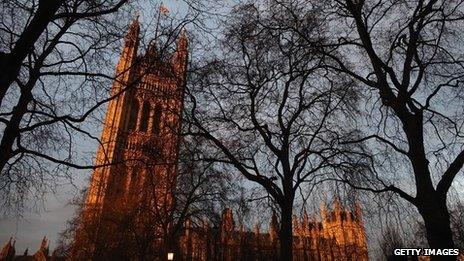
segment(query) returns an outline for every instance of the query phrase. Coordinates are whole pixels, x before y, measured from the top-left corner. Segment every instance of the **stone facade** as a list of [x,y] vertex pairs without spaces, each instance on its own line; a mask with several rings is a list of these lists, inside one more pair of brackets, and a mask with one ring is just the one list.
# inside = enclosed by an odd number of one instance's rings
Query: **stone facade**
[[167,214],[171,200],[171,191],[176,182],[177,164],[180,126],[188,51],[186,33],[182,31],[177,41],[176,49],[171,55],[162,55],[152,41],[144,55],[137,55],[139,43],[139,23],[137,18],[130,26],[125,39],[125,44],[117,66],[101,137],[101,143],[97,152],[95,165],[81,218],[81,223],[76,236],[73,255],[78,257],[85,253],[98,253],[100,248],[103,252],[115,248],[121,248],[120,243],[125,240],[122,233],[115,232],[120,230],[123,222],[126,227],[132,225],[130,229],[143,230],[142,226],[134,229],[133,222],[142,223],[146,220],[154,220]]
[[[333,211],[328,211],[325,205],[321,205],[322,220],[311,217],[305,212],[301,219],[294,215],[293,226],[294,241],[293,245],[294,260],[368,260],[368,255],[361,210],[357,204],[355,211],[342,209],[339,202],[335,201]],[[255,226],[254,231],[244,231],[243,226],[235,227],[232,210],[226,208],[222,215],[221,225],[218,231],[212,230],[206,222],[202,228],[190,228],[187,224],[185,232],[181,239],[181,255],[187,260],[277,260],[279,255],[278,222],[277,217],[274,213],[265,232],[259,226]]]

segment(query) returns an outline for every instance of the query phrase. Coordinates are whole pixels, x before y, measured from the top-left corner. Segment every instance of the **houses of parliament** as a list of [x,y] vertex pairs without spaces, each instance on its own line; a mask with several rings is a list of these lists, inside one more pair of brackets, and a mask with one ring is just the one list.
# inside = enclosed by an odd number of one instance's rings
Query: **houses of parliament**
[[[180,33],[174,52],[166,56],[160,53],[155,43],[151,43],[144,54],[138,54],[140,25],[136,18],[129,27],[122,52],[117,66],[115,79],[110,92],[111,98],[108,104],[93,174],[79,218],[73,244],[66,259],[73,260],[166,260],[166,253],[173,252],[176,260],[276,260],[279,255],[279,222],[277,216],[273,214],[267,227],[262,229],[257,226],[250,232],[235,223],[232,209],[224,209],[219,226],[213,226],[207,221],[194,224],[187,219],[182,225],[179,237],[170,236],[170,231],[177,229],[172,223],[173,190],[176,185],[177,177],[184,89],[186,85],[186,71],[188,59],[188,40],[185,31]],[[354,209],[346,209],[336,200],[331,208],[321,205],[321,218],[315,218],[305,213],[300,217],[294,216],[293,224],[294,236],[293,244],[294,260],[368,260],[367,247],[361,209],[358,204]],[[15,260],[15,255],[10,252],[13,247],[5,247],[0,255],[0,260]]]

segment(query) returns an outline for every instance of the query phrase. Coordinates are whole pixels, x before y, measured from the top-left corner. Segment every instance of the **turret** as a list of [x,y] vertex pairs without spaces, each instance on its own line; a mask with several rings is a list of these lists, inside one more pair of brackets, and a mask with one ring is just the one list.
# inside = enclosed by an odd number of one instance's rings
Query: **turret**
[[[101,145],[97,154],[95,165],[103,165],[111,163],[115,153],[115,142],[118,137],[118,130],[127,129],[127,116],[130,112],[130,106],[125,105],[121,106],[121,104],[127,104],[126,93],[121,93],[125,85],[126,87],[135,68],[134,68],[139,40],[139,34],[140,28],[137,16],[129,27],[128,31],[125,37],[125,43],[116,69],[115,78],[111,91],[111,96],[118,96],[110,100],[105,118],[104,128],[101,137]],[[96,169],[92,177],[92,182],[87,195],[87,203],[86,208],[95,206],[99,211],[102,208],[108,182],[108,173],[112,167],[108,167]]]
[[333,210],[336,214],[338,218],[342,212],[342,209],[340,201],[338,198],[335,198],[334,203],[334,208]]
[[234,231],[234,226],[235,226],[233,217],[233,213],[231,209],[227,208],[223,211],[222,215],[221,224],[221,233],[226,234],[230,233],[230,232]]
[[298,218],[294,213],[292,217],[293,227],[293,234],[296,236],[300,236],[300,224]]
[[13,259],[15,255],[15,249],[14,244],[15,246],[15,240],[14,242],[11,236],[8,242],[7,242],[0,253],[0,260],[3,260],[8,261],[13,260]]
[[304,209],[303,214],[301,225],[304,235],[308,235],[309,233],[309,228],[310,218],[306,209]]
[[210,227],[209,225],[209,221],[205,218],[203,218],[202,221],[202,227],[204,230],[205,231],[209,231]]
[[350,210],[349,209],[345,209],[344,211],[346,219],[346,222],[350,223],[356,221],[352,219],[352,215]]
[[147,51],[144,56],[146,57],[144,58],[159,59],[161,58],[160,55],[157,44],[156,39],[152,39],[149,44]]
[[120,86],[127,83],[129,79],[129,72],[135,64],[135,60],[137,55],[137,51],[139,43],[139,39],[140,27],[138,19],[138,14],[129,27],[128,31],[124,39],[125,40],[124,47],[119,60],[116,71],[116,77],[117,79],[114,84],[113,88],[119,90]]
[[256,237],[258,238],[260,234],[260,225],[259,223],[255,223],[254,227],[254,231],[253,231]]
[[180,33],[176,46],[176,50],[173,55],[172,62],[174,70],[176,75],[179,79],[184,79],[183,75],[185,74],[188,60],[188,42],[185,30],[183,29]]
[[327,206],[326,208],[325,202],[321,202],[320,207],[321,217],[323,222],[326,222],[327,220]]
[[365,237],[364,223],[362,217],[362,211],[360,203],[356,199],[355,206],[355,222],[356,224],[354,233],[356,238],[357,239],[355,239],[358,244],[358,245],[362,246],[367,250],[366,235]]
[[220,232],[221,238],[221,243],[226,245],[229,244],[234,230],[234,222],[232,210],[228,208],[225,208],[222,214],[221,221],[221,228]]
[[47,240],[46,236],[44,236],[41,243],[39,251],[40,250],[42,250],[47,252],[48,255],[48,238]]
[[277,219],[276,213],[273,211],[270,224],[269,227],[269,232],[270,238],[272,242],[276,241],[278,236],[279,226]]
[[43,238],[39,249],[34,255],[34,260],[41,261],[46,261],[48,258],[49,254],[49,250],[48,241],[45,235],[44,238]]

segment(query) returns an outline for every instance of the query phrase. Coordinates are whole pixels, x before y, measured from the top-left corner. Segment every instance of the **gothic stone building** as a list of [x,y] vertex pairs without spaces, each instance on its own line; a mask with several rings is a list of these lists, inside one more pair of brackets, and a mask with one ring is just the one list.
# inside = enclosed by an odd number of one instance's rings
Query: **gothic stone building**
[[60,261],[66,259],[62,257],[57,257],[55,254],[49,255],[49,246],[48,241],[46,237],[44,237],[39,248],[33,255],[29,255],[27,248],[23,254],[17,254],[15,247],[15,240],[12,238],[5,244],[0,253],[0,261]]
[[[169,250],[162,241],[168,239],[164,236],[173,227],[169,220],[164,218],[168,215],[172,199],[172,189],[176,182],[177,165],[179,146],[179,135],[188,56],[188,44],[185,32],[180,33],[175,52],[168,56],[159,54],[155,44],[151,44],[145,54],[138,56],[139,34],[139,23],[137,18],[130,26],[125,39],[125,44],[118,64],[105,119],[99,148],[96,157],[96,163],[69,258],[79,260],[114,260],[123,256],[127,259],[165,259],[151,253],[155,252],[165,253]],[[191,227],[186,223],[180,242],[176,243],[177,258],[193,260],[271,260],[278,256],[278,222],[274,214],[269,226],[269,231],[263,234],[258,228],[251,232],[235,227],[232,212],[225,209],[220,228],[210,228],[207,223],[200,227]],[[337,203],[332,213],[322,207],[322,223],[306,215],[300,220],[294,219],[294,247],[296,260],[367,260],[367,251],[360,208],[353,212],[344,210]],[[126,254],[135,249],[134,254]]]
[[[179,138],[177,134],[180,130],[180,119],[182,110],[183,88],[185,84],[185,71],[187,63],[187,39],[184,31],[177,41],[176,49],[168,59],[159,53],[155,44],[151,43],[145,55],[137,55],[139,40],[139,23],[137,19],[131,24],[125,39],[125,44],[117,66],[115,79],[111,91],[111,98],[108,107],[101,137],[101,143],[96,156],[96,167],[92,175],[91,182],[81,216],[81,223],[76,234],[72,255],[78,259],[109,259],[113,256],[120,256],[131,246],[124,245],[126,233],[142,234],[154,227],[143,227],[137,224],[150,225],[150,220],[161,220],[168,212],[171,200],[171,191],[176,179]],[[155,229],[159,234],[168,229],[169,224],[158,224],[164,229]],[[106,256],[107,252],[113,252],[112,256]],[[147,237],[143,242],[150,241]]]
[[[354,212],[343,208],[336,199],[333,210],[328,210],[324,204],[321,205],[322,220],[318,221],[315,217],[310,217],[306,211],[301,218],[293,217],[294,240],[293,245],[293,258],[298,261],[315,260],[339,260],[343,261],[354,260],[368,260],[367,247],[360,206],[357,205]],[[186,260],[278,260],[279,254],[278,221],[274,212],[266,231],[256,225],[253,231],[244,231],[243,226],[236,227],[231,209],[224,209],[222,216],[221,225],[218,232],[211,228],[206,222],[202,228],[190,228],[187,221],[186,229],[181,239],[181,253]]]

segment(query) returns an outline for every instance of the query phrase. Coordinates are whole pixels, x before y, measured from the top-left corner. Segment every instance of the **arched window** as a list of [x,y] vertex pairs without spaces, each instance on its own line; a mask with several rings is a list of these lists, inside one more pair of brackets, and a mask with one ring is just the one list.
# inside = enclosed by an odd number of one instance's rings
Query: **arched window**
[[157,134],[159,133],[161,117],[162,115],[162,110],[160,105],[157,105],[154,112],[152,128],[152,132],[153,134]]
[[136,100],[132,103],[132,107],[130,112],[128,126],[128,130],[135,130],[137,122],[137,118],[139,109],[138,101]]
[[150,105],[148,102],[144,102],[142,110],[142,112],[140,124],[140,131],[146,132],[148,128],[148,124],[150,111]]

